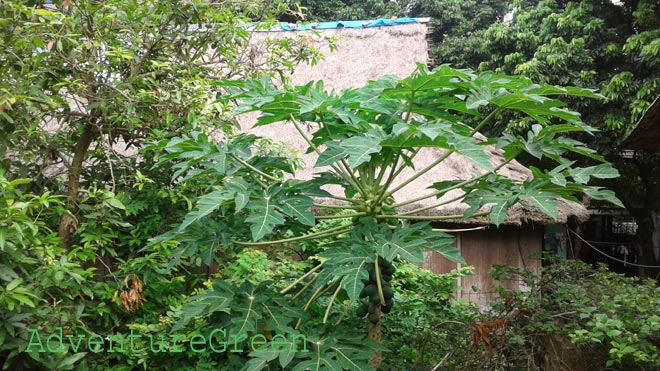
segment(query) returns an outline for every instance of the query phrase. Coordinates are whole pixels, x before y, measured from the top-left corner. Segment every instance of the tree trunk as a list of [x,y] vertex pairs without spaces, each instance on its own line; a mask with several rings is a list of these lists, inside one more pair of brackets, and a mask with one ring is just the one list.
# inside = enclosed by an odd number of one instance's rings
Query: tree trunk
[[[74,213],[79,200],[78,196],[80,185],[80,178],[83,163],[87,156],[90,145],[97,135],[94,126],[88,123],[84,127],[82,132],[74,148],[74,153],[70,169],[69,168],[67,187],[68,185],[67,200],[67,211]],[[69,214],[63,214],[60,219],[58,230],[58,234],[60,238],[62,247],[68,249],[70,245],[69,236],[76,230],[78,222],[75,217]]]
[[[378,322],[373,323],[369,320],[368,333],[369,338],[375,341],[380,344],[382,339],[381,316],[381,305],[371,302],[369,307],[375,307],[374,313],[378,318]],[[369,360],[369,364],[377,370],[382,363],[382,350],[377,350],[374,354]]]
[[[660,214],[654,210],[640,209],[631,211],[638,226],[637,235],[638,263],[645,266],[660,266],[660,260],[655,258],[660,246]],[[640,277],[657,278],[660,273],[660,268],[644,267],[639,267],[638,273]]]

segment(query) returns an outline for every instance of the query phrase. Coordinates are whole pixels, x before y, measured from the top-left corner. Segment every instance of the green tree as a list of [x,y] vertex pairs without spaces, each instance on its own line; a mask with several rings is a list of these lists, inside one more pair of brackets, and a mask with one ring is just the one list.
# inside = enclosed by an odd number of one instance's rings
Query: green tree
[[[162,186],[166,174],[151,170],[152,158],[136,155],[137,149],[155,139],[192,130],[231,130],[231,125],[221,119],[225,107],[214,102],[220,90],[211,84],[217,79],[271,76],[277,79],[299,61],[320,57],[315,51],[297,43],[295,39],[266,40],[250,30],[251,22],[261,21],[256,27],[271,27],[274,15],[287,10],[281,2],[270,2],[271,7],[242,1],[215,2],[201,1],[86,0],[46,2],[42,1],[0,1],[0,146],[0,348],[0,362],[6,369],[110,369],[117,358],[135,368],[141,360],[117,354],[96,355],[24,352],[33,328],[46,333],[61,325],[68,335],[127,331],[128,323],[154,320],[178,300],[200,284],[198,256],[191,262],[170,262],[170,246],[165,244],[143,251],[145,242],[185,215],[188,195],[200,191],[193,182],[174,191]],[[135,277],[136,272],[145,282],[146,303],[140,313],[122,311],[112,296],[128,290],[123,278]]]
[[527,369],[530,359],[539,360],[534,369],[562,369],[567,368],[597,370],[639,370],[656,369],[660,367],[660,319],[654,305],[660,298],[660,287],[655,279],[642,280],[611,272],[604,264],[595,269],[583,262],[573,260],[563,261],[550,257],[539,275],[522,268],[498,266],[493,269],[493,276],[499,280],[521,280],[528,289],[524,291],[498,287],[500,297],[493,302],[492,320],[509,319],[506,337],[494,336],[490,338],[492,350],[491,364],[506,365],[515,369]]
[[[211,125],[222,111],[222,106],[211,104],[218,93],[210,83],[221,78],[238,78],[280,73],[292,68],[297,61],[317,56],[305,47],[298,48],[291,40],[257,41],[244,24],[253,21],[263,21],[259,27],[270,28],[271,16],[287,9],[279,2],[272,3],[272,8],[256,6],[239,1],[216,4],[205,1],[150,1],[128,0],[104,1],[84,0],[73,2],[60,0],[44,6],[43,2],[5,1],[0,4],[0,61],[0,73],[4,77],[0,83],[0,153],[3,167],[16,176],[37,179],[37,185],[55,192],[66,192],[68,214],[63,215],[59,225],[59,235],[64,246],[71,245],[71,234],[81,222],[76,216],[81,193],[90,183],[113,189],[124,184],[124,173],[132,177],[136,169],[123,154],[124,148],[138,148],[145,142],[161,136],[164,131],[174,133]],[[57,174],[65,177],[62,185]],[[256,54],[264,57],[257,61]]]
[[[162,151],[161,164],[174,164],[173,182],[182,184],[199,178],[211,180],[212,190],[198,199],[195,207],[177,228],[153,242],[176,239],[185,247],[195,244],[200,231],[211,228],[219,232],[207,243],[224,250],[324,240],[324,249],[318,254],[319,264],[280,292],[310,297],[302,309],[318,308],[326,325],[334,305],[357,306],[356,315],[368,318],[368,337],[381,342],[381,314],[394,309],[391,282],[397,260],[423,261],[422,248],[434,250],[453,261],[463,262],[449,234],[433,229],[429,223],[488,215],[497,226],[503,221],[509,208],[518,203],[556,218],[558,198],[576,200],[579,194],[618,203],[610,191],[587,185],[590,178],[611,178],[619,175],[603,158],[576,141],[562,137],[562,133],[591,131],[576,112],[568,110],[557,95],[599,98],[591,90],[532,83],[528,78],[458,70],[444,65],[431,72],[422,65],[407,78],[384,77],[359,88],[327,93],[322,82],[276,88],[268,79],[220,82],[228,91],[221,101],[240,100],[236,114],[259,111],[258,127],[286,120],[308,145],[308,153],[316,153],[315,176],[312,180],[291,179],[296,164],[276,151],[263,147],[261,138],[240,132],[217,144],[201,133],[165,140],[150,148]],[[368,369],[363,353],[357,353],[352,366],[338,353],[336,341],[345,337],[333,327],[314,330],[314,336],[321,337],[310,354],[294,354],[286,362],[301,362],[293,369],[328,368]],[[428,193],[406,200],[395,200],[392,195],[445,161],[453,152],[463,156],[483,170],[469,179],[434,183]],[[230,289],[221,285],[186,305],[177,329],[196,317],[226,310],[239,297],[259,298],[254,288]],[[475,134],[495,124],[498,113],[512,111],[526,116],[536,122],[525,135],[509,134],[477,140]],[[519,181],[498,174],[498,170],[524,152],[550,159],[556,166],[547,170],[532,169],[535,178]],[[289,333],[301,325],[301,317],[266,315],[258,311],[242,313],[239,323],[276,323],[279,331]],[[459,215],[421,216],[417,213],[455,201],[463,201],[470,207]],[[443,149],[444,153],[426,165],[417,167],[413,176],[402,178],[402,171],[414,166],[415,157],[427,147]],[[503,163],[494,165],[485,150],[488,145],[496,145],[503,150]],[[567,155],[588,156],[599,165],[575,168]],[[316,220],[343,220],[339,225],[317,229]],[[419,206],[404,212],[399,208],[429,199],[431,206]],[[377,368],[380,363],[379,350],[371,358],[369,364]],[[460,189],[463,195],[441,200],[448,192]],[[322,186],[336,185],[343,191],[327,193]],[[252,354],[265,363],[271,355]],[[311,209],[323,210],[316,216]],[[472,127],[465,122],[478,122]]]
[[389,18],[393,16],[401,16],[405,13],[404,5],[394,1],[374,0],[361,1],[347,0],[334,0],[330,1],[316,0],[302,0],[294,2],[301,8],[305,21],[330,21],[353,20],[365,20],[377,18]]
[[[497,18],[490,26],[467,33],[457,33],[434,46],[434,57],[438,63],[451,63],[456,66],[524,75],[545,83],[597,88],[606,97],[606,101],[575,99],[569,100],[583,115],[583,120],[601,131],[590,137],[580,137],[615,164],[622,174],[621,180],[605,183],[615,191],[639,225],[638,239],[646,250],[652,246],[653,217],[660,209],[658,153],[638,153],[631,157],[621,155],[620,143],[652,101],[660,94],[660,75],[658,67],[660,60],[660,4],[656,1],[624,1],[620,2],[602,1],[545,1],[512,1],[508,3],[510,13],[507,19]],[[520,127],[527,127],[529,122],[518,120],[516,125],[498,128],[501,130],[515,130]],[[644,257],[652,256],[652,250],[643,252]]]
[[[430,25],[431,33],[430,42],[431,55],[439,64],[450,63],[458,67],[471,66],[463,62],[464,58],[470,61],[481,58],[479,52],[482,48],[480,44],[481,34],[492,24],[503,20],[509,8],[508,2],[493,0],[412,0],[408,6],[406,15],[414,17],[430,17]],[[450,57],[444,52],[453,53]]]

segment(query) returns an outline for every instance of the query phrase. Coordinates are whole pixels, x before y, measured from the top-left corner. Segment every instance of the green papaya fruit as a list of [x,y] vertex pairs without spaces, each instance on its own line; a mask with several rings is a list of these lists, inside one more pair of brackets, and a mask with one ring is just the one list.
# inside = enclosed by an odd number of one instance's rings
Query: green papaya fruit
[[373,282],[375,282],[375,265],[372,263],[370,263],[365,266],[365,267],[367,271],[369,274],[369,280]]
[[387,267],[383,267],[382,272],[382,274],[386,275],[390,275],[391,276],[396,272],[396,268],[394,266],[391,266]]
[[383,295],[386,300],[388,299],[392,299],[394,296],[394,292],[392,288],[390,287],[385,287],[384,285],[383,290]]
[[359,318],[361,318],[365,317],[368,313],[369,309],[369,305],[365,303],[359,306],[356,313]]
[[360,298],[364,298],[373,296],[374,294],[378,295],[377,293],[378,291],[376,285],[372,284],[369,284],[362,289],[359,296]]
[[370,300],[371,302],[376,304],[380,304],[380,297],[377,288],[376,289],[374,293],[370,295]]

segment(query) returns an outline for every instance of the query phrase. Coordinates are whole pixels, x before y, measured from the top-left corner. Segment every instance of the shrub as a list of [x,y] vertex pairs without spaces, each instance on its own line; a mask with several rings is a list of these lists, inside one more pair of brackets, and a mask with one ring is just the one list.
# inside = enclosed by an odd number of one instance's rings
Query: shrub
[[454,294],[458,288],[457,279],[472,274],[472,267],[465,267],[447,274],[435,274],[409,263],[400,263],[395,276],[394,285],[396,305],[392,311],[399,315],[384,317],[384,345],[389,349],[384,354],[383,370],[429,370],[445,359],[443,370],[452,362],[463,358],[471,352],[469,338],[472,323],[478,315],[478,308],[472,303],[462,300],[454,300]]
[[[7,180],[0,170],[0,325],[0,363],[15,370],[44,368],[49,369],[67,369],[86,354],[81,352],[61,353],[39,352],[39,347],[28,348],[35,329],[43,334],[49,334],[62,327],[75,332],[85,332],[87,328],[80,320],[82,311],[94,295],[94,287],[82,284],[91,277],[91,271],[82,268],[75,251],[68,253],[60,247],[60,239],[47,226],[45,222],[61,204],[60,199],[47,192],[37,195],[22,192],[21,187],[29,183],[29,179]],[[93,309],[98,312],[104,312],[103,306],[98,306]]]
[[539,276],[525,269],[498,266],[494,271],[494,277],[502,279],[519,278],[529,287],[528,291],[500,289],[500,298],[493,303],[492,319],[507,319],[506,328],[490,339],[494,348],[488,359],[507,369],[548,369],[552,367],[580,367],[592,370],[637,370],[660,369],[660,317],[656,311],[660,302],[660,289],[655,281],[632,278],[608,271],[602,264],[595,270],[580,261],[553,262],[544,268]]

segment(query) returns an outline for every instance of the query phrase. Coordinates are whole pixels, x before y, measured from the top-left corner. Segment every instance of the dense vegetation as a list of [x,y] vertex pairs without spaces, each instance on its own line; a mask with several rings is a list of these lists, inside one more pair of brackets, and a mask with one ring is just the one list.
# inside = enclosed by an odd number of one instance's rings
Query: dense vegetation
[[[529,276],[531,292],[503,294],[502,312],[485,319],[470,303],[451,300],[457,278],[470,273],[469,267],[443,276],[417,269],[424,248],[435,250],[450,260],[462,262],[449,233],[432,228],[430,221],[486,216],[499,225],[510,207],[520,204],[556,217],[557,199],[577,200],[585,194],[594,199],[618,203],[612,192],[588,184],[589,178],[610,179],[619,175],[604,158],[578,141],[564,136],[594,131],[564,103],[603,99],[591,89],[554,86],[522,77],[441,66],[431,72],[422,65],[407,78],[385,77],[353,89],[328,93],[321,82],[292,87],[280,80],[299,62],[321,59],[317,51],[294,39],[255,41],[245,25],[269,27],[274,18],[292,15],[285,1],[267,3],[183,1],[82,1],[70,2],[7,1],[0,3],[0,73],[0,210],[0,362],[6,370],[166,370],[357,369],[426,370],[434,367],[519,368],[538,357],[534,335],[560,333],[587,347],[596,347],[606,366],[656,367],[657,319],[651,309],[658,301],[658,288],[599,272],[597,284],[585,285],[585,296],[563,293],[589,274],[584,268],[560,268],[556,287],[538,284]],[[302,162],[283,145],[240,131],[234,115],[259,111],[258,126],[284,121],[296,128],[317,158],[318,176],[310,180],[291,178]],[[466,180],[435,183],[429,191],[410,200],[394,200],[392,194],[443,162],[451,153],[459,153],[485,172]],[[527,360],[495,354],[471,341],[479,325],[508,316],[516,309],[522,325],[498,329],[517,333],[499,342],[498,333],[489,334],[490,348],[524,349]],[[470,208],[461,215],[421,218],[396,208],[429,199],[437,206],[450,201],[439,198],[457,188]],[[545,168],[534,168],[534,180],[518,181],[497,174],[501,167],[524,154],[543,159]],[[444,154],[405,180],[398,177],[425,147],[444,149]],[[498,131],[512,117],[529,123],[513,132]],[[485,146],[497,146],[502,152],[503,164],[492,164]],[[546,326],[559,315],[570,316],[573,326]],[[588,158],[589,165],[578,165],[568,158]],[[334,184],[340,192],[327,193],[321,186]],[[576,313],[554,312],[557,306]],[[643,293],[630,302],[631,291]],[[476,140],[477,131],[490,135]]]
[[[653,231],[659,229],[657,222],[660,209],[659,160],[657,152],[639,152],[631,156],[622,153],[621,142],[651,103],[660,93],[660,3],[655,0],[594,1],[520,0],[501,1],[481,0],[466,1],[444,0],[375,1],[373,5],[348,0],[337,1],[331,10],[326,8],[323,1],[301,1],[313,19],[333,19],[356,16],[363,17],[415,16],[432,18],[431,53],[435,63],[482,71],[489,70],[526,76],[534,80],[555,84],[597,88],[607,100],[570,100],[571,104],[582,113],[584,121],[601,131],[590,137],[578,137],[616,165],[622,180],[602,182],[605,186],[614,190],[638,225],[638,240],[647,250],[642,253],[645,264],[653,265]],[[503,120],[504,126],[491,128],[499,132],[528,128],[530,123],[525,120]],[[647,270],[646,275],[653,278],[658,270]]]

